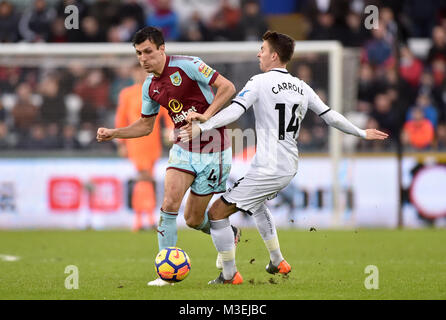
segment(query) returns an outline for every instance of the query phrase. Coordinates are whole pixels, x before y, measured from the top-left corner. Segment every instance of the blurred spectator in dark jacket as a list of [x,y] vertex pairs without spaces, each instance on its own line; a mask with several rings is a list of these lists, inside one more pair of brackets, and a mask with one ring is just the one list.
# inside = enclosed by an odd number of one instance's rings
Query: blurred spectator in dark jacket
[[0,66],[0,92],[3,93],[14,93],[21,79],[21,69],[18,67],[16,67]]
[[239,30],[237,30],[237,26],[239,23],[241,15],[241,11],[239,7],[233,1],[227,0],[222,0],[220,8],[217,12],[209,22],[208,27],[210,35],[212,41],[234,41],[238,39]]
[[350,5],[349,0],[326,0],[322,1],[318,0],[306,0],[303,9],[303,13],[310,23],[316,22],[316,21],[321,13],[328,13],[334,18],[334,23],[339,25],[343,23],[345,13],[349,11],[349,7]]
[[412,88],[418,88],[423,70],[423,63],[417,58],[414,55],[407,46],[400,47],[400,59],[399,64],[400,62],[399,70],[401,77],[410,84]]
[[398,24],[396,20],[395,19],[393,11],[388,7],[382,7],[379,11],[379,20],[380,28],[382,27],[385,31],[385,37],[384,35],[385,40],[389,43],[396,43],[396,41],[399,36],[399,32],[400,32]]
[[62,147],[62,138],[60,130],[62,124],[54,122],[52,122],[47,124],[46,129],[46,140],[47,148],[50,149],[58,149]]
[[372,67],[367,63],[365,63],[360,66],[358,82],[358,100],[371,104],[372,103],[377,92],[377,85]]
[[210,36],[209,31],[203,20],[201,19],[200,15],[196,10],[191,16],[187,24],[184,24],[181,31],[182,31],[179,41],[188,41],[194,42],[205,41],[209,41],[211,40]]
[[24,11],[19,23],[19,31],[23,39],[29,42],[45,42],[49,40],[51,29],[51,24],[53,20],[56,16],[56,12],[54,8],[50,6],[48,6],[45,0],[35,0],[33,5]]
[[103,120],[106,111],[109,107],[109,83],[106,78],[103,71],[99,69],[92,69],[85,77],[79,80],[74,89],[75,93],[80,96],[83,102],[83,106],[81,112],[81,117],[82,121],[93,122]]
[[432,29],[436,22],[436,13],[438,5],[438,0],[406,0],[405,3],[406,7],[405,10],[407,14],[411,21],[411,36],[417,38],[429,38],[431,35]]
[[81,33],[82,31],[81,37],[79,41],[82,42],[104,42],[106,41],[106,37],[102,27],[101,29],[98,20],[93,16],[86,16],[81,22]]
[[446,33],[444,29],[440,26],[437,26],[433,28],[432,35],[432,43],[428,53],[427,60],[427,61],[430,65],[435,59],[442,59],[446,61]]
[[31,127],[27,135],[22,135],[19,140],[18,144],[18,148],[26,150],[47,150],[49,147],[45,128],[42,124],[38,123],[34,123]]
[[390,97],[384,93],[380,93],[375,96],[373,108],[371,115],[378,123],[381,129],[389,134],[391,138],[395,138],[397,133],[398,115],[397,110],[393,108]]
[[132,38],[136,31],[138,31],[139,26],[137,20],[134,18],[129,16],[122,19],[121,20],[120,24],[116,26],[116,27],[118,31],[119,38],[121,42],[130,42]]
[[131,18],[136,21],[137,25],[137,29],[142,29],[145,25],[145,10],[140,4],[138,0],[124,0],[120,5],[119,12],[120,22],[121,22],[127,18]]
[[94,17],[97,22],[100,34],[105,35],[111,26],[119,23],[120,17],[120,10],[119,12],[120,7],[117,1],[111,0],[96,0],[92,2],[88,9],[88,16]]
[[59,89],[60,87],[59,83],[56,77],[52,76],[46,76],[41,82],[39,88],[42,98],[42,103],[40,109],[40,118],[43,123],[49,123],[56,122],[60,126],[65,122],[66,118],[66,108],[65,104],[64,97]]
[[261,41],[263,34],[267,31],[268,27],[265,17],[260,10],[260,5],[258,0],[245,0],[242,5],[242,15],[239,24],[238,29],[240,33],[240,40],[245,41]]
[[162,30],[165,40],[170,41],[175,41],[179,39],[180,35],[179,24],[179,20],[178,16],[172,7],[171,0],[159,0],[154,3],[154,10],[149,13],[146,20],[146,24],[149,25],[160,28]]
[[339,34],[339,39],[345,47],[362,47],[367,40],[370,36],[361,20],[361,16],[357,12],[350,11],[345,18],[345,26],[344,31]]
[[107,30],[106,35],[106,41],[109,43],[117,43],[122,42],[122,39],[120,31],[118,26],[112,26]]
[[303,13],[309,25],[310,29],[309,34],[307,34],[307,39],[312,40],[331,40],[338,39],[341,35],[344,24],[344,19],[345,13],[349,11],[349,4],[348,0],[328,0],[324,1],[314,0],[307,0],[303,9]]
[[16,14],[13,5],[8,1],[4,0],[0,2],[0,43],[9,42],[17,42],[19,39],[18,24],[19,18]]
[[334,14],[327,12],[322,12],[317,15],[316,20],[312,23],[311,30],[307,37],[309,41],[310,40],[337,40],[341,35],[342,30],[340,25],[337,25]]
[[39,110],[37,106],[32,99],[32,88],[26,83],[21,83],[16,90],[16,102],[11,112],[12,117],[14,122],[14,129],[18,131],[20,134],[24,134],[28,132],[34,122],[38,120],[38,114]]
[[77,138],[77,131],[75,126],[70,124],[66,124],[63,128],[62,135],[61,144],[61,148],[71,150],[76,150],[81,148],[81,146]]
[[51,25],[51,30],[48,42],[57,43],[63,43],[68,42],[68,39],[67,30],[65,27],[65,20],[59,17],[55,19]]
[[403,144],[407,145],[415,149],[422,150],[430,149],[434,141],[435,133],[434,128],[431,122],[425,118],[423,112],[420,108],[413,109],[413,118],[406,122],[403,128],[401,140],[402,140]]

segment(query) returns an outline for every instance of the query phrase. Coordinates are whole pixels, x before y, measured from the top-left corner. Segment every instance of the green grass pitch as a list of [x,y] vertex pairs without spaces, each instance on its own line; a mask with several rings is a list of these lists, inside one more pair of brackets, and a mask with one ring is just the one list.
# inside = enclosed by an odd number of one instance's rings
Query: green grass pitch
[[[180,229],[178,245],[190,255],[192,267],[190,275],[182,282],[170,287],[148,287],[146,283],[155,278],[154,259],[158,250],[156,232],[151,231],[134,234],[128,231],[0,231],[0,299],[133,299],[160,300],[175,299],[188,300],[229,299],[234,300],[293,299],[446,299],[446,230],[438,229],[410,230],[371,230],[331,231],[325,230],[309,231],[289,229],[278,230],[283,254],[293,268],[288,277],[267,274],[264,269],[270,258],[258,233],[255,229],[244,229],[237,251],[238,268],[244,278],[244,283],[239,286],[208,286],[207,282],[219,275],[215,265],[216,252],[209,236],[191,229]],[[70,275],[64,273],[67,265],[76,265],[79,271],[79,289],[67,290],[64,285],[65,279]],[[379,289],[365,289],[364,280],[370,275],[364,271],[367,265],[377,266],[379,273]],[[5,255],[19,257],[18,261],[5,261]]]

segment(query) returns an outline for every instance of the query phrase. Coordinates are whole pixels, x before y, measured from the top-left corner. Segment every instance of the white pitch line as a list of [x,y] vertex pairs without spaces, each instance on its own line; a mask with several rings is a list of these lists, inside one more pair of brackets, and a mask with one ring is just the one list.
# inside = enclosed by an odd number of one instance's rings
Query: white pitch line
[[17,256],[16,256],[1,254],[0,255],[0,259],[1,261],[12,262],[17,261],[21,258]]

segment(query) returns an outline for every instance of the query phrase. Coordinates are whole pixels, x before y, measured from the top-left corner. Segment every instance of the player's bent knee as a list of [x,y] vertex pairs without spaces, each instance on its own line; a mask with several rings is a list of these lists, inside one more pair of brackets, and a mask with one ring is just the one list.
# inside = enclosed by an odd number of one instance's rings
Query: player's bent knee
[[196,229],[201,223],[203,221],[197,221],[199,220],[194,217],[185,217],[186,224],[188,227]]
[[219,199],[214,202],[209,211],[208,214],[210,220],[219,220],[223,219],[227,217],[226,212],[226,206],[221,199]]
[[171,197],[165,197],[163,201],[162,208],[164,211],[171,212],[176,212],[178,211],[181,204],[181,201],[179,201]]

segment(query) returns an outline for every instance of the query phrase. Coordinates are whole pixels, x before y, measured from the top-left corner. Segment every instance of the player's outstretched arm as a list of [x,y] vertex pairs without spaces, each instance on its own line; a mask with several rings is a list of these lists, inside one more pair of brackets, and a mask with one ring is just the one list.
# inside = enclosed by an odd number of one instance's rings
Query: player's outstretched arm
[[114,139],[114,138],[123,139],[135,138],[147,135],[152,132],[155,121],[156,116],[152,116],[154,117],[142,118],[142,117],[127,127],[111,129],[107,128],[99,128],[97,131],[97,141],[99,142],[108,141]]
[[212,86],[217,89],[215,96],[212,102],[204,113],[200,117],[195,113],[188,116],[186,120],[190,123],[193,121],[198,121],[203,122],[208,120],[222,108],[228,100],[232,98],[236,91],[234,84],[223,76],[220,73],[212,85]]
[[321,117],[327,124],[345,133],[354,135],[361,138],[369,140],[383,140],[387,138],[388,134],[380,131],[376,129],[369,129],[363,130],[357,127],[343,116],[343,115],[333,110],[329,109],[328,111],[324,113]]
[[182,142],[186,142],[194,138],[203,132],[222,127],[237,120],[244,112],[245,110],[236,103],[233,103],[215,115],[205,122],[201,123],[196,122],[190,123],[180,128],[180,132],[179,137]]

